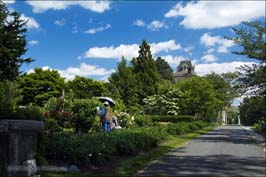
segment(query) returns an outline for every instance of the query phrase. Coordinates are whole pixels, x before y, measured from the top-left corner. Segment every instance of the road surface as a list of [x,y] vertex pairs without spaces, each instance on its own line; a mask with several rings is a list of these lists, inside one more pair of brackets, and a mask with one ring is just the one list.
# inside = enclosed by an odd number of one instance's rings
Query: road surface
[[257,145],[246,130],[239,126],[223,126],[207,134],[193,140],[184,146],[177,149],[167,154],[136,175],[138,177],[148,176],[153,177],[172,177],[176,176],[193,177],[201,176],[212,177],[223,177],[227,176],[234,177],[265,177],[265,149],[261,146]]

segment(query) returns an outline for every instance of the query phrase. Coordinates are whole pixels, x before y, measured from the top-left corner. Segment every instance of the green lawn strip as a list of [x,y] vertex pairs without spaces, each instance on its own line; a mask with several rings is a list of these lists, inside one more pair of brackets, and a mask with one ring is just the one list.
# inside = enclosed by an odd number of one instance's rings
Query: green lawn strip
[[146,166],[154,160],[157,159],[166,153],[178,147],[179,147],[185,143],[203,134],[205,134],[214,129],[217,126],[210,126],[198,131],[191,133],[186,134],[179,136],[175,136],[169,135],[164,141],[160,143],[158,147],[148,152],[142,153],[138,155],[120,163],[117,168],[115,173],[111,172],[109,174],[103,173],[74,173],[54,172],[41,172],[37,173],[39,174],[43,177],[119,177],[127,177],[132,176],[140,170],[144,169]]
[[140,170],[141,170],[154,160],[157,159],[166,153],[176,148],[193,139],[214,129],[217,126],[210,126],[196,132],[190,133],[180,136],[170,136],[155,149],[146,153],[140,154],[128,160],[121,163],[117,169],[117,173],[116,176],[126,177],[131,176],[132,176]]

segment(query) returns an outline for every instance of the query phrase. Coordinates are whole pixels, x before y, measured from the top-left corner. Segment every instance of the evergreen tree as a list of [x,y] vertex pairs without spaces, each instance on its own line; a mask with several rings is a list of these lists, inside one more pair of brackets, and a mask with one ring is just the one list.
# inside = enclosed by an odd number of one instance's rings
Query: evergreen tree
[[149,96],[156,94],[158,91],[158,84],[160,80],[160,77],[157,71],[155,62],[153,58],[150,50],[150,46],[148,44],[144,39],[142,43],[140,46],[139,55],[137,58],[133,58],[132,63],[133,67],[133,71],[136,75],[136,79],[138,87],[137,94],[138,92],[138,103],[142,105],[144,104],[143,99]]
[[155,62],[156,67],[157,71],[160,75],[162,79],[172,81],[170,82],[174,82],[173,73],[173,71],[169,64],[165,60],[160,57],[158,57]]
[[21,57],[27,51],[26,47],[26,43],[25,34],[27,30],[26,25],[27,21],[22,20],[19,13],[15,12],[9,12],[5,5],[1,0],[0,2],[0,81],[7,80],[14,80],[19,74],[19,67],[24,63],[29,63],[33,61],[33,60],[29,58],[25,58]]
[[112,73],[109,79],[111,89],[112,88],[116,88],[116,89],[118,92],[125,105],[130,106],[132,106],[136,104],[137,100],[137,94],[136,96],[137,91],[138,90],[136,90],[138,86],[136,83],[136,81],[134,73],[132,71],[132,67],[127,66],[127,62],[125,58],[123,57],[120,63],[119,62],[117,68],[116,72]]

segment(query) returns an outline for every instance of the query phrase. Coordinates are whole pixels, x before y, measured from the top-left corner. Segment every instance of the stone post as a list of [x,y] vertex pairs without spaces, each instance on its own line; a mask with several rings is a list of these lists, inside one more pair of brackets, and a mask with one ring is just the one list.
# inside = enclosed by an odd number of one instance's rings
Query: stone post
[[38,134],[44,127],[44,123],[39,121],[23,120],[0,120],[0,177],[34,177],[37,171],[36,160],[35,161],[36,154]]

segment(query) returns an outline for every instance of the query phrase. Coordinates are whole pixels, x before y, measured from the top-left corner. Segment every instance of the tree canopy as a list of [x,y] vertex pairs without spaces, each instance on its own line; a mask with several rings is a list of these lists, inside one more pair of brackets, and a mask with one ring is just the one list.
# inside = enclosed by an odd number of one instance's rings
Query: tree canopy
[[25,105],[29,104],[33,104],[37,105],[42,106],[52,97],[58,97],[62,95],[62,92],[65,88],[65,84],[64,80],[57,71],[45,70],[40,69],[42,68],[35,68],[34,73],[26,74],[22,77],[21,78],[19,82],[20,83],[20,87],[22,90],[23,99],[21,103]]
[[25,34],[27,30],[26,25],[28,21],[22,20],[21,15],[15,11],[13,12],[9,12],[4,3],[0,0],[0,81],[7,80],[15,80],[16,78],[20,74],[19,70],[20,66],[24,63],[29,63],[33,61],[31,58],[23,58],[22,55],[26,53],[27,49],[26,48],[26,36]]

